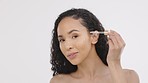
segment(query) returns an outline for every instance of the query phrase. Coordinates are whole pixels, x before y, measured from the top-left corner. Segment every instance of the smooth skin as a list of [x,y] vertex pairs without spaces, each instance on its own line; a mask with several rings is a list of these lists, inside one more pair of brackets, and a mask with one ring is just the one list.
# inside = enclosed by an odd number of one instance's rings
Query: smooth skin
[[[105,65],[98,56],[96,51],[95,48],[95,44],[97,43],[99,36],[100,35],[90,34],[88,31],[80,22],[83,21],[80,19],[76,20],[71,17],[66,17],[60,22],[57,30],[58,34],[58,39],[60,44],[60,48],[65,57],[73,64],[78,66],[78,70],[76,72],[69,74],[60,74],[53,77],[50,81],[50,83],[139,83],[139,78],[137,74],[134,70],[124,69],[122,69],[120,62],[122,52],[125,46],[125,43],[121,36],[116,32],[112,30],[108,33],[109,39],[108,37],[109,51],[107,57],[108,66]],[[73,58],[69,57],[72,53],[74,56]]]

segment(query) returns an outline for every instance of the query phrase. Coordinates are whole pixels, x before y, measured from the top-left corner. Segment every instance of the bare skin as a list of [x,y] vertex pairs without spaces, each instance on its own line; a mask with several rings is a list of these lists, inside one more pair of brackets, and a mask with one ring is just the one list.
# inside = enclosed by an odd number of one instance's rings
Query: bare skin
[[[112,30],[111,31],[108,35],[109,35],[108,43],[109,45],[109,50],[107,58],[108,66],[105,65],[98,56],[96,51],[95,49],[95,45],[99,37],[98,35],[90,35],[86,28],[79,22],[82,20],[76,20],[70,17],[65,17],[59,24],[58,30],[58,35],[60,35],[59,39],[60,41],[60,48],[65,57],[73,64],[78,66],[78,70],[76,72],[69,74],[60,74],[55,76],[51,79],[50,83],[139,83],[139,79],[137,73],[133,70],[126,69],[122,69],[120,62],[121,54],[123,49],[125,45],[124,41],[118,33]],[[76,55],[74,58],[69,57],[68,55],[73,52],[77,54]],[[77,42],[77,43],[74,42],[78,41]]]

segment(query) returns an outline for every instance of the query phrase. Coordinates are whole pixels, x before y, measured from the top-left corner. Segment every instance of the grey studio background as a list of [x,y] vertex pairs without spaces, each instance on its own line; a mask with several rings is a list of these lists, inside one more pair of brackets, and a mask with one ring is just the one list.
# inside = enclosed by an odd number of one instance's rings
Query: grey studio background
[[95,14],[101,22],[106,29],[112,29],[120,33],[126,42],[126,46],[123,52],[122,57],[122,67],[135,70],[138,73],[141,83],[148,83],[148,78],[147,80],[148,74],[148,55],[147,51],[148,47],[148,37],[147,39],[148,31],[148,9],[147,0],[0,0],[0,83],[48,83],[52,76],[52,72],[50,69],[51,66],[49,62],[50,60],[50,50],[51,32],[53,28],[54,22],[58,15],[62,12],[68,9],[75,8],[85,8],[89,10]]

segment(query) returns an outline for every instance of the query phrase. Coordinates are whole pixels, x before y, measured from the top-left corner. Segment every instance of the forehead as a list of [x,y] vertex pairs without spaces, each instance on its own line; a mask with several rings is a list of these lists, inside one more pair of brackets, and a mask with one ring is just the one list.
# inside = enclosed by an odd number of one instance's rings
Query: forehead
[[75,19],[71,17],[64,17],[66,18],[62,19],[58,26],[57,33],[58,31],[58,34],[66,33],[70,31],[71,30],[76,29],[74,30],[85,31],[83,32],[87,31],[86,27],[85,27],[81,24],[82,20],[80,19]]

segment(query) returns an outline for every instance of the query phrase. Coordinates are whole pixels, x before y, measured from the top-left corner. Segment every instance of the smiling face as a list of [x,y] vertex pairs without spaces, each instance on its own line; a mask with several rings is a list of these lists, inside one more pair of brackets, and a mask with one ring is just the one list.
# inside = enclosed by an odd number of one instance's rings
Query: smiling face
[[60,48],[62,52],[67,59],[68,60],[74,65],[78,65],[79,64],[84,60],[86,59],[89,54],[91,50],[92,46],[90,35],[88,31],[88,30],[79,22],[83,20],[77,19],[79,20],[76,20],[71,17],[67,17],[62,20],[61,21],[58,26],[57,32],[58,34],[58,38],[60,46]]

